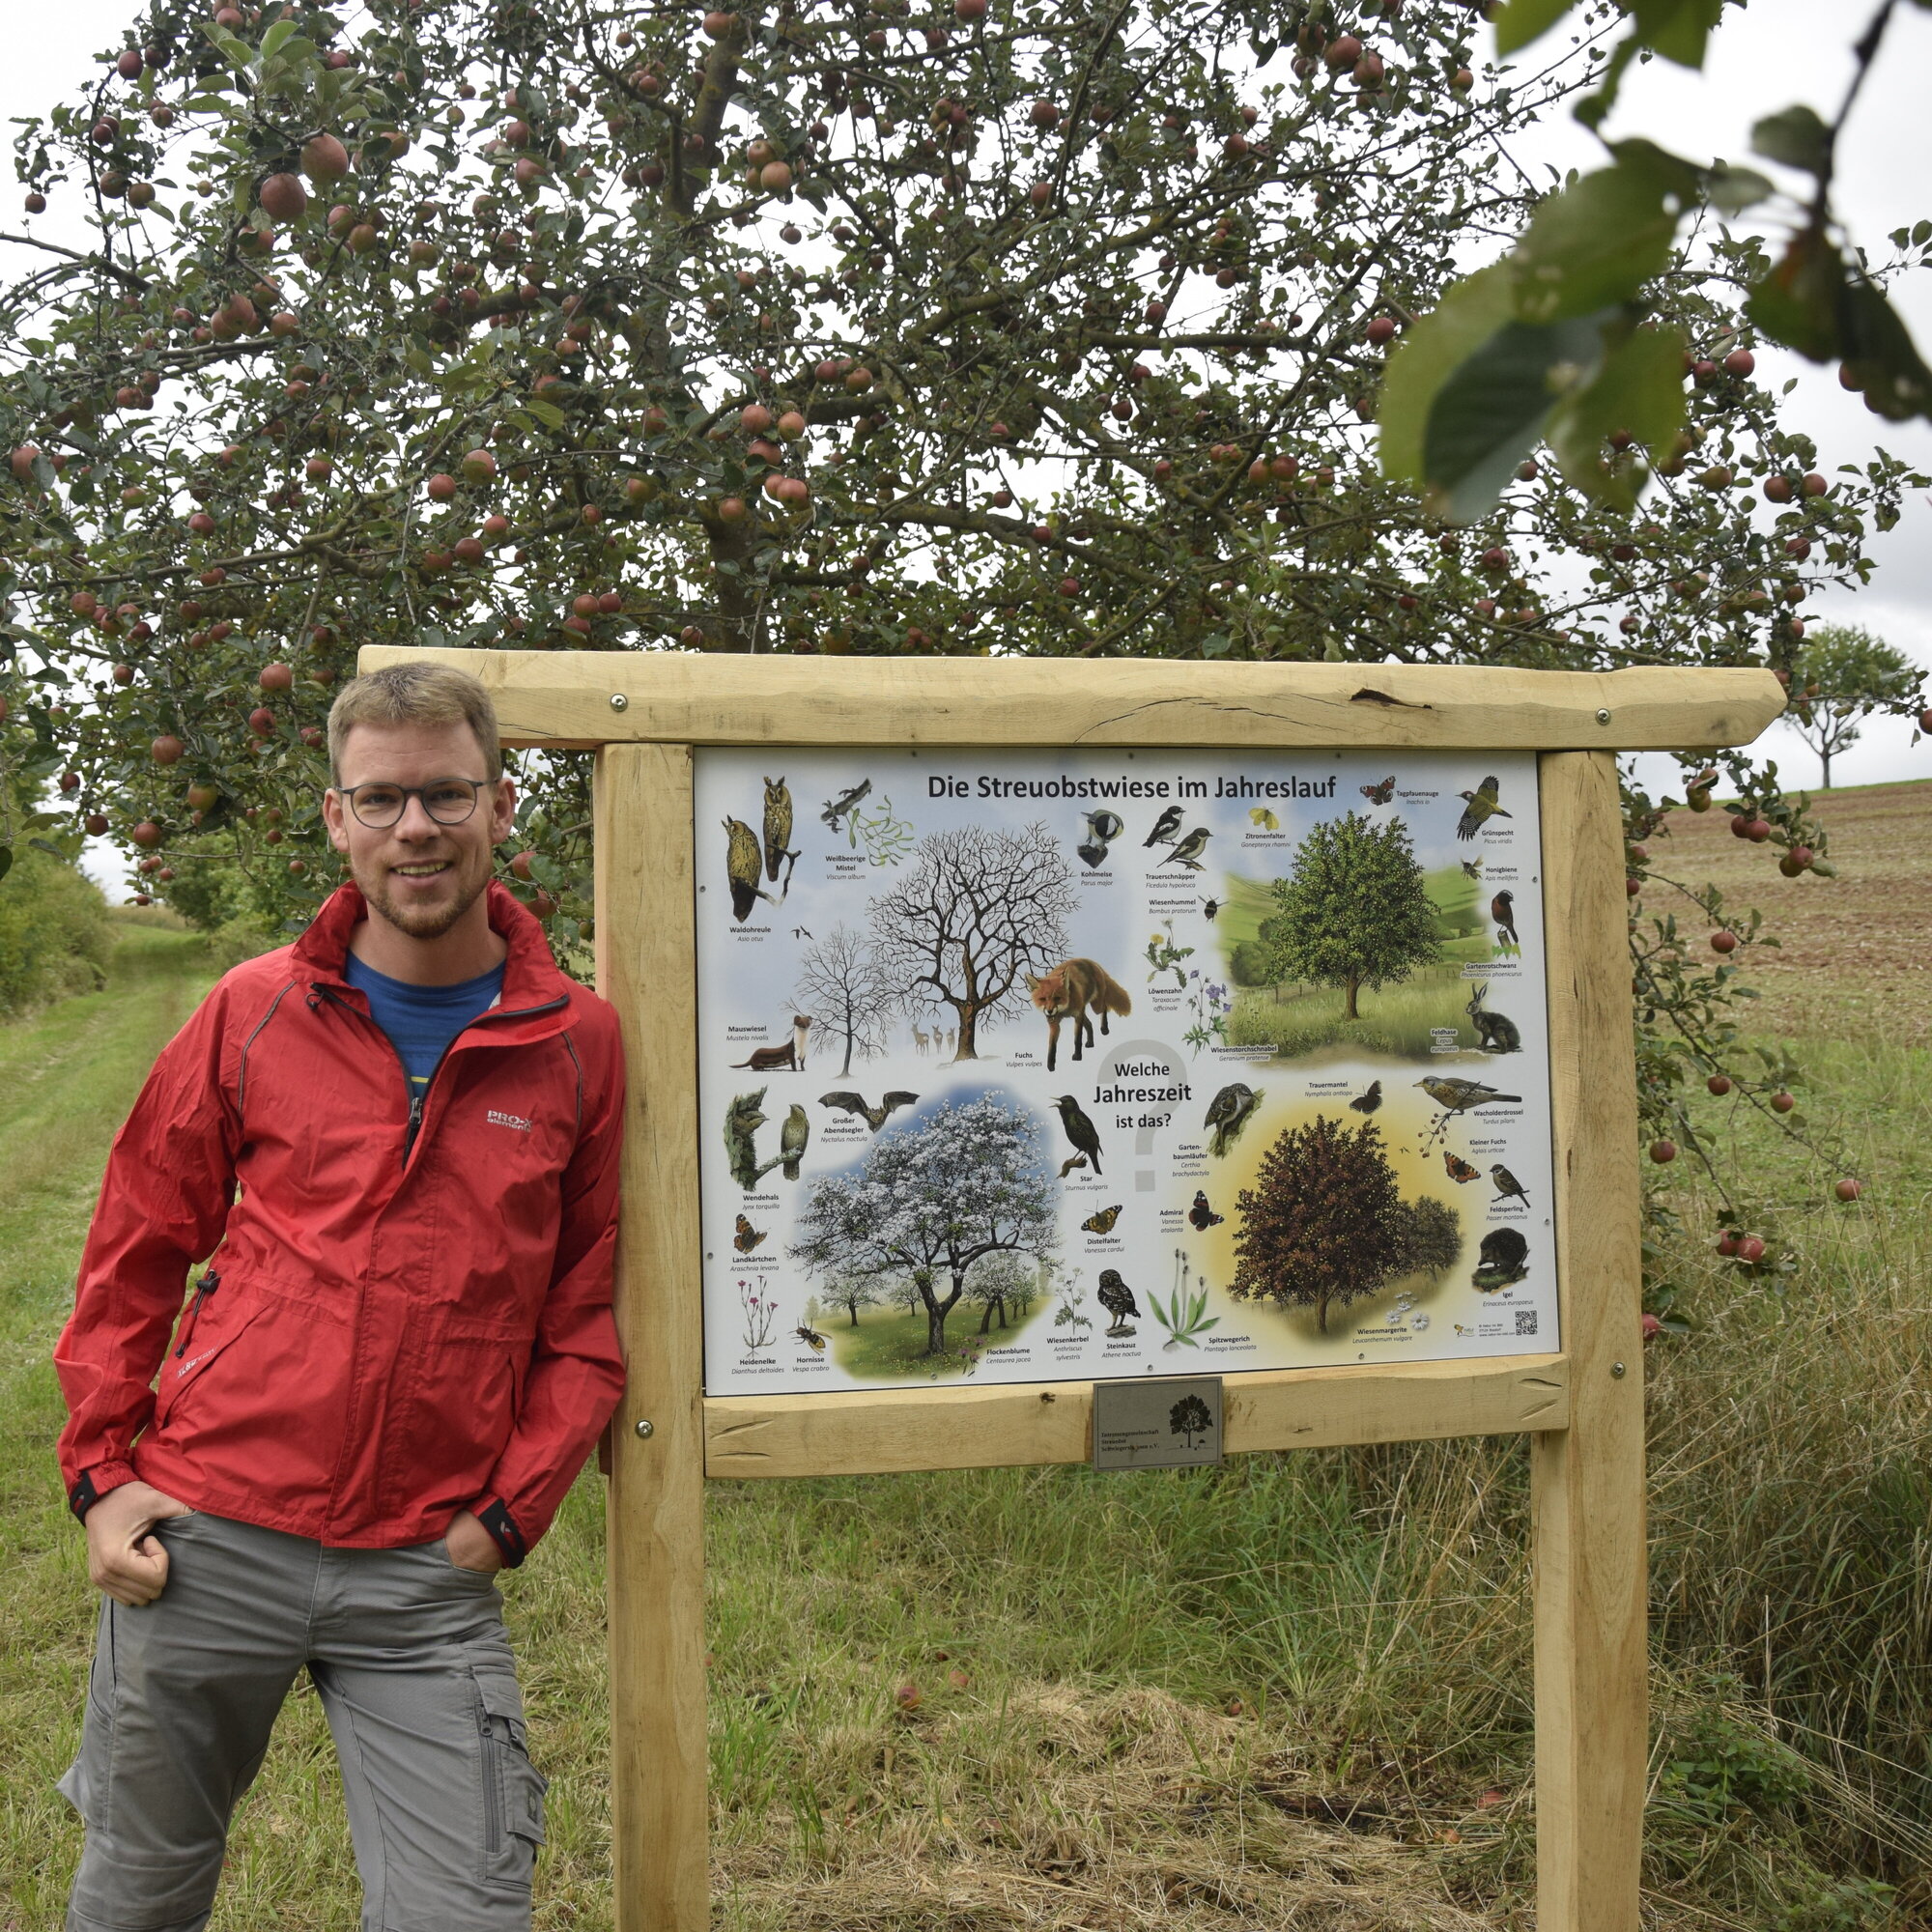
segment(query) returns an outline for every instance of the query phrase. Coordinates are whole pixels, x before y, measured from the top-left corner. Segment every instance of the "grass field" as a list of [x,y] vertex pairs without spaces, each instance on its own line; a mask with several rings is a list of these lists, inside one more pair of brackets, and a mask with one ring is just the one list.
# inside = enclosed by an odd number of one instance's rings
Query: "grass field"
[[[1520,1443],[1480,1441],[1245,1459],[1221,1470],[1097,1478],[1078,1467],[711,1487],[708,1524],[716,1921],[730,1932],[1009,1932],[1009,1928],[1462,1932],[1532,1926],[1526,1459]],[[1932,1196],[1932,1051],[1920,951],[1932,907],[1932,784],[1829,798],[1839,887],[1787,881],[1707,820],[1662,852],[1686,878],[1745,876],[1768,909],[1789,903],[1792,945],[1757,969],[1769,1037],[1790,1039],[1806,1069],[1805,1111],[1843,1136],[1832,1165],[1816,1170],[1743,1116],[1723,1145],[1727,1170],[1795,1258],[1776,1288],[1744,1281],[1710,1250],[1716,1210],[1693,1187],[1677,1198],[1687,1235],[1667,1260],[1694,1332],[1650,1344],[1655,1746],[1645,1899],[1647,1924],[1676,1932],[1874,1932],[1932,1925],[1932,1283],[1924,1223]],[[49,1460],[59,1405],[46,1360],[107,1142],[150,1058],[206,979],[191,940],[145,930],[124,938],[111,989],[0,1032],[0,1333],[1,1734],[10,1741],[0,1776],[0,1926],[52,1932],[80,1834],[50,1788],[75,1740],[93,1607]],[[533,1751],[554,1781],[537,1920],[545,1929],[609,1925],[599,1479],[582,1479],[552,1536],[505,1586],[531,1703]],[[356,1894],[328,1746],[313,1696],[296,1697],[236,1832],[218,1932],[354,1927]],[[1856,1208],[1826,1204],[1842,1167],[1869,1183]]]
[[862,1310],[856,1327],[837,1316],[825,1333],[837,1364],[856,1376],[878,1380],[920,1378],[954,1381],[967,1374],[986,1349],[1008,1345],[1039,1317],[1049,1301],[1037,1296],[1024,1314],[1009,1305],[1007,1327],[1000,1327],[996,1317],[983,1334],[980,1326],[989,1312],[982,1304],[964,1298],[949,1315],[945,1332],[947,1348],[943,1358],[927,1355],[928,1327],[923,1308],[910,1313],[895,1305]]

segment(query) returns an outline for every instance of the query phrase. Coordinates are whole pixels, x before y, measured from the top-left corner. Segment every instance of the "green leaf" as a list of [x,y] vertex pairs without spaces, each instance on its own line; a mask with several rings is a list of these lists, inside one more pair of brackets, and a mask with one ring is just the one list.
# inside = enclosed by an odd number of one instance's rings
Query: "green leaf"
[[1830,163],[1831,131],[1812,108],[1801,103],[1756,122],[1752,130],[1751,151],[1771,160],[1799,168],[1817,176],[1825,173]]
[[1574,0],[1510,0],[1494,22],[1498,56],[1507,56],[1538,39],[1572,10]]
[[1725,0],[1625,0],[1635,25],[1636,39],[1674,63],[1695,69],[1702,69],[1709,33],[1719,24]]
[[1508,271],[1500,263],[1450,286],[1435,308],[1409,327],[1390,360],[1381,386],[1378,414],[1381,467],[1385,476],[1427,488],[1424,447],[1431,411],[1439,390],[1463,361],[1510,319],[1512,303]]
[[1510,322],[1459,366],[1437,394],[1430,412],[1424,445],[1425,504],[1452,522],[1468,522],[1486,513],[1500,495],[1520,461],[1537,443],[1551,408],[1567,393],[1592,379],[1603,356],[1603,327],[1617,311],[1542,326]]
[[524,408],[527,413],[548,428],[554,429],[561,427],[565,419],[563,410],[544,399],[532,397],[525,401]]
[[1642,284],[1669,265],[1680,216],[1698,200],[1699,175],[1695,167],[1645,142],[1634,140],[1616,145],[1617,164],[1589,174],[1543,203],[1508,261],[1515,283],[1515,313],[1523,322],[1548,323],[1580,316],[1634,298]]
[[1776,191],[1775,184],[1755,170],[1733,166],[1720,160],[1714,164],[1705,181],[1706,201],[1723,214],[1736,213],[1772,196]]
[[1845,292],[1844,265],[1840,253],[1818,227],[1803,229],[1792,241],[1782,258],[1752,289],[1745,306],[1747,318],[1769,337],[1817,362],[1829,359],[1837,348],[1839,336],[1839,306]]
[[1606,356],[1594,379],[1555,408],[1546,434],[1567,481],[1595,500],[1627,511],[1634,502],[1640,479],[1629,466],[1613,466],[1605,459],[1605,445],[1613,433],[1627,432],[1649,452],[1653,465],[1664,459],[1683,421],[1685,407],[1683,378],[1684,331],[1673,326],[1636,328]]
[[292,19],[279,19],[270,26],[262,38],[261,54],[265,63],[279,51],[296,34],[296,22]]
[[1932,412],[1932,372],[1921,358],[1902,319],[1880,289],[1863,279],[1846,286],[1839,304],[1840,328],[1837,352],[1846,366],[1847,377],[1861,391],[1867,408],[1888,420],[1904,421]]

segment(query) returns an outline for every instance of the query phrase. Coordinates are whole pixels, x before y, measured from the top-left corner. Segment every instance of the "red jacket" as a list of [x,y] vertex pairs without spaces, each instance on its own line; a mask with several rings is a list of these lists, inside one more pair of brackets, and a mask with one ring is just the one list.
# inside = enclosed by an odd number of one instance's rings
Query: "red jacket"
[[[331,895],[301,940],[228,972],[160,1056],[112,1151],[81,1264],[74,1309],[54,1356],[71,1418],[60,1438],[61,1470],[77,1516],[108,1490],[136,1477],[199,1509],[343,1547],[392,1547],[440,1537],[459,1509],[479,1515],[511,1564],[543,1533],[619,1398],[624,1375],[611,1305],[625,1082],[614,1010],[556,969],[539,924],[501,885],[490,885],[489,923],[509,944],[501,999],[452,1042],[414,1119],[401,1059],[341,970],[365,901],[353,884]],[[185,1272],[204,1256],[209,1264],[184,1309]]]

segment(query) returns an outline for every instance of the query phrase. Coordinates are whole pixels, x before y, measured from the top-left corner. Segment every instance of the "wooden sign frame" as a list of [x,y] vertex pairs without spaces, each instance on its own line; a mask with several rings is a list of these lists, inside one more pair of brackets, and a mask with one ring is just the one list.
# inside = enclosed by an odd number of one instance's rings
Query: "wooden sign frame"
[[1601,674],[1456,667],[762,657],[367,648],[359,668],[427,658],[472,669],[493,692],[507,746],[596,750],[594,849],[598,987],[621,1014],[631,1078],[616,1304],[630,1380],[612,1429],[608,1555],[615,1920],[619,1932],[703,1932],[709,1914],[702,1487],[705,1477],[782,1477],[1088,1461],[1094,1394],[1088,1382],[704,1399],[698,1187],[695,859],[692,750],[701,746],[1535,750],[1539,752],[1561,1352],[1536,1355],[1226,1375],[1227,1453],[1522,1432],[1532,1438],[1538,1921],[1543,1932],[1636,1932],[1647,1739],[1644,1464],[1636,1114],[1616,751],[1712,749],[1749,742],[1782,710],[1783,693],[1769,671],[1634,668]]

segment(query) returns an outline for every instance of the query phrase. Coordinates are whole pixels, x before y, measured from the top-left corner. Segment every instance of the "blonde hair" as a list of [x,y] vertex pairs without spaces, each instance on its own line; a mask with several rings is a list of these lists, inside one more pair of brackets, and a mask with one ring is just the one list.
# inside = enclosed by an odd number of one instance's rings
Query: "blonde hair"
[[350,728],[357,724],[468,724],[484,755],[489,779],[500,778],[502,772],[497,719],[486,687],[469,672],[436,663],[417,662],[390,666],[354,679],[339,693],[328,714],[327,742],[332,783],[340,785],[342,753]]

